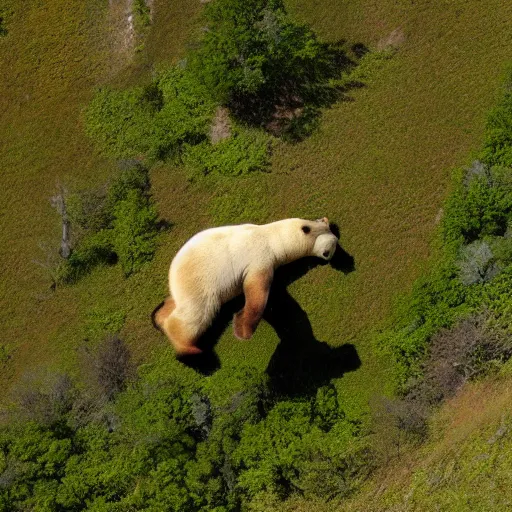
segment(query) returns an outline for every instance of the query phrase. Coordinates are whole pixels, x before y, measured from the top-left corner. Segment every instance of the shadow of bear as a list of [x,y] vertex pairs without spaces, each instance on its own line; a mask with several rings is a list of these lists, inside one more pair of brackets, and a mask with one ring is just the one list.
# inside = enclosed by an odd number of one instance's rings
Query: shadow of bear
[[[272,287],[264,318],[275,330],[280,342],[270,360],[266,371],[270,378],[271,389],[276,395],[299,396],[315,393],[318,388],[327,384],[334,378],[341,378],[345,372],[357,370],[361,365],[361,361],[353,344],[346,344],[332,348],[328,343],[317,340],[314,335],[312,326],[307,314],[287,290],[288,286],[320,263],[314,258],[305,258],[277,270]],[[354,270],[353,259],[338,246],[339,254],[331,260],[331,265],[344,273]]]

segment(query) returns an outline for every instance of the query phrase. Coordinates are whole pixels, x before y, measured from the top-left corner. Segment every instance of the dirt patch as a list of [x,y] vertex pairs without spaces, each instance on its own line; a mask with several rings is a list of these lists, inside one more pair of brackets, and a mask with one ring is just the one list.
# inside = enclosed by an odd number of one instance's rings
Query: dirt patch
[[211,127],[210,132],[210,139],[212,144],[215,144],[231,136],[231,122],[229,116],[229,112],[227,108],[223,107],[218,107],[215,114]]
[[381,39],[377,44],[377,50],[381,51],[389,49],[397,49],[402,46],[406,39],[405,34],[400,26],[392,31],[389,35]]
[[110,42],[112,58],[112,73],[118,71],[128,64],[132,59],[134,54],[136,38],[133,14],[133,0],[109,0],[109,11]]
[[270,121],[265,126],[266,130],[276,136],[281,136],[289,127],[293,120],[300,118],[304,111],[304,105],[301,99],[297,97],[293,97],[283,101],[283,104],[276,105]]

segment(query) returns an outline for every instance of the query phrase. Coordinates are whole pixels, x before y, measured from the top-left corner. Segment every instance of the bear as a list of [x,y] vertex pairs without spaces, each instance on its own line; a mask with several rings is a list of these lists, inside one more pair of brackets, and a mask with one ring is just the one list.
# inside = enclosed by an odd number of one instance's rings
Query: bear
[[169,284],[170,294],[153,313],[153,323],[170,339],[178,356],[198,354],[203,351],[196,345],[199,339],[209,326],[222,305],[242,293],[245,297],[245,304],[242,310],[234,315],[233,327],[235,336],[240,339],[250,339],[264,313],[275,269],[280,266],[308,256],[316,256],[328,262],[333,256],[339,239],[331,232],[328,218],[324,218],[313,221],[297,218],[289,218],[262,225],[246,224],[217,227],[199,232],[186,242],[172,260],[169,271]]

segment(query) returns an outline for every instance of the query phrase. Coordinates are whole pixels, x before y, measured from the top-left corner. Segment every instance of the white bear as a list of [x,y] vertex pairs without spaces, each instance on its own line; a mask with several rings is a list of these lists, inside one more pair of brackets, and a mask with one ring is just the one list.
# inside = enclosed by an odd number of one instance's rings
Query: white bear
[[234,316],[234,335],[241,339],[251,338],[264,312],[275,268],[307,256],[315,256],[328,261],[333,257],[338,241],[336,236],[330,231],[328,218],[324,218],[314,221],[295,218],[286,219],[263,225],[245,224],[213,228],[200,232],[187,241],[178,252],[170,265],[169,276],[170,295],[153,315],[154,322],[172,342],[178,355],[198,354],[202,350],[195,345],[200,337],[210,325],[222,304],[243,293],[245,297],[245,307]]

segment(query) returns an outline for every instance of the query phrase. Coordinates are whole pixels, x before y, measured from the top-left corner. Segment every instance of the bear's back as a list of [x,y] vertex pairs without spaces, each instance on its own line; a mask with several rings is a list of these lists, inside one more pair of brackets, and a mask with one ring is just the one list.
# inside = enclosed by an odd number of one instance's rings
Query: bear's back
[[175,257],[170,268],[170,279],[171,293],[177,302],[190,296],[202,296],[223,301],[233,297],[242,292],[242,282],[248,267],[257,263],[261,263],[269,254],[265,238],[259,235],[259,226],[251,224],[233,226],[226,226],[208,229],[196,234],[184,244]]

